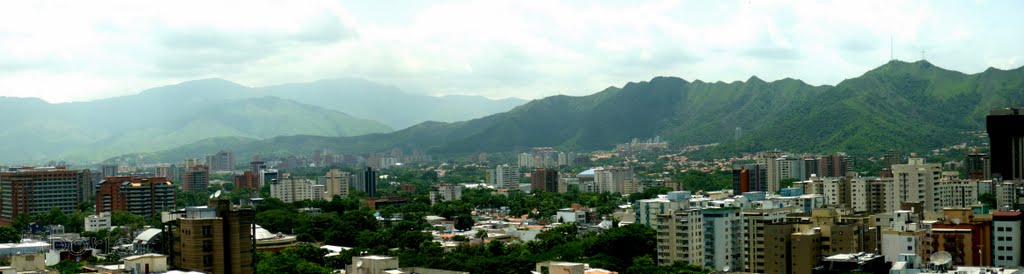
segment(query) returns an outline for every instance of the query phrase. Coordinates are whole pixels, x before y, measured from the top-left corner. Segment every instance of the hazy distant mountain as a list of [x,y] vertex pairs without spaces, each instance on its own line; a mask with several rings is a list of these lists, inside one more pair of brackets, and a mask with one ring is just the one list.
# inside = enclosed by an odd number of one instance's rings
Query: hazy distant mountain
[[[399,148],[407,149],[418,148],[441,154],[452,154],[519,150],[535,146],[554,146],[577,150],[607,149],[635,137],[644,138],[659,135],[675,144],[720,142],[722,151],[753,151],[776,148],[795,151],[875,153],[892,148],[908,151],[920,151],[955,142],[958,130],[984,130],[984,117],[990,108],[1024,104],[1024,68],[1005,71],[994,69],[971,75],[942,69],[924,61],[911,63],[894,61],[834,86],[812,86],[791,78],[768,83],[754,77],[745,82],[721,83],[689,82],[679,78],[659,77],[646,82],[633,83],[581,97],[555,96],[529,102],[510,111],[464,122],[450,123],[429,122],[391,133],[337,138],[306,136],[288,136],[243,143],[221,143],[243,153],[259,153],[262,148],[272,147],[279,152],[304,153],[325,148],[343,152],[368,152]],[[189,154],[186,147],[153,154],[132,156],[162,159]],[[743,128],[744,136],[740,141],[733,141],[736,126]]]
[[375,121],[353,117],[347,114],[289,100],[271,97],[230,99],[213,104],[196,112],[166,122],[161,125],[130,130],[94,142],[81,149],[71,149],[63,156],[72,159],[94,159],[92,155],[117,155],[129,147],[141,152],[165,149],[188,144],[213,137],[250,138],[259,139],[285,135],[353,136],[371,133],[388,132],[393,130],[387,126]]
[[[239,137],[249,140],[286,135],[304,135],[334,137],[387,132],[425,121],[459,121],[505,111],[523,103],[521,99],[492,100],[475,96],[453,96],[437,97],[405,93],[396,88],[358,79],[341,79],[254,88],[215,78],[184,82],[179,84],[149,89],[138,94],[85,102],[50,104],[39,99],[0,97],[0,109],[5,109],[7,125],[0,129],[0,162],[23,163],[56,159],[80,161],[95,161],[122,154],[163,150],[210,138]],[[221,138],[221,140],[244,140],[236,138]]]
[[257,92],[310,104],[317,105],[351,114],[355,116],[379,121],[396,129],[400,129],[427,121],[453,122],[467,120],[507,111],[526,102],[522,99],[514,98],[495,100],[477,96],[448,96],[438,97],[406,93],[397,88],[376,83],[361,79],[334,79],[305,83],[296,83],[258,88]]
[[226,136],[256,138],[264,138],[282,135],[311,134],[330,136],[348,136],[393,131],[390,127],[374,121],[352,117],[344,113],[275,97],[245,98],[251,96],[248,88],[222,80],[202,80],[148,90],[136,95],[86,102],[50,104],[38,99],[0,98],[0,109],[5,109],[6,126],[0,128],[0,162],[17,163],[55,159],[82,161],[100,160],[127,152],[146,152],[167,149],[209,138]]

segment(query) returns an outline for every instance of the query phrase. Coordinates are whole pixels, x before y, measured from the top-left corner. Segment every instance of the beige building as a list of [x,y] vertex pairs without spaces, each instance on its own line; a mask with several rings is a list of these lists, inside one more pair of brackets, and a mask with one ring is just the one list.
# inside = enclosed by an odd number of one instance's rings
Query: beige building
[[657,233],[657,245],[658,263],[661,265],[669,265],[677,261],[692,265],[703,266],[705,257],[704,250],[704,232],[703,217],[701,211],[697,209],[689,209],[685,210],[678,210],[669,214],[657,215],[657,220],[655,226]]
[[638,189],[635,183],[633,169],[626,167],[606,167],[594,170],[594,179],[600,193],[601,192],[607,192],[625,194],[637,193]]
[[122,259],[125,270],[135,273],[160,273],[169,271],[168,264],[168,256],[162,254],[150,253],[148,254],[144,254],[126,257]]
[[618,274],[618,272],[601,269],[590,268],[588,264],[568,262],[558,262],[548,261],[535,264],[535,270],[531,273],[542,274],[540,273],[557,274]]
[[801,208],[793,206],[782,208],[752,209],[742,211],[744,226],[743,237],[743,252],[744,271],[755,273],[769,273],[766,268],[767,262],[766,258],[771,255],[776,254],[773,250],[780,250],[766,245],[766,237],[771,237],[770,233],[766,230],[769,224],[784,222],[786,214],[796,212]]
[[801,231],[797,231],[790,234],[791,242],[789,252],[790,262],[789,273],[812,273],[815,266],[819,263],[822,256],[822,249],[820,245],[823,241],[821,231],[814,229],[808,229]]
[[251,209],[234,209],[229,200],[222,200],[217,197],[210,200],[209,206],[186,208],[182,215],[165,226],[165,234],[172,235],[170,258],[173,266],[179,268],[217,274],[240,274],[254,273],[254,265],[255,249],[252,232],[255,216],[255,212]]
[[849,200],[851,209],[856,213],[872,214],[888,212],[893,212],[887,210],[886,200],[888,202],[887,191],[891,189],[893,178],[865,177],[856,177],[849,180],[850,190],[849,192],[850,196]]
[[297,201],[310,200],[319,200],[324,199],[325,186],[316,184],[311,180],[298,178],[284,178],[270,183],[270,187],[271,197],[279,199],[284,202],[289,203]]
[[782,156],[782,151],[766,151],[764,152],[760,152],[755,155],[756,163],[763,166],[767,167],[767,182],[766,191],[770,193],[777,193],[780,188],[780,178],[776,160]]
[[[764,241],[766,250],[772,250],[765,256],[764,265],[764,273],[809,273],[820,261],[821,257],[839,254],[867,252],[876,252],[879,248],[880,235],[878,229],[870,225],[870,217],[861,215],[843,215],[833,209],[814,209],[809,216],[805,215],[795,215],[787,216],[787,222],[766,224]],[[774,253],[780,250],[789,251],[784,253]]]
[[894,177],[893,194],[890,207],[895,211],[899,204],[905,202],[923,202],[925,212],[934,212],[941,211],[942,208],[936,208],[935,206],[932,188],[934,184],[940,180],[941,172],[941,164],[937,163],[926,163],[923,158],[910,158],[907,164],[893,165],[892,168]]
[[335,196],[347,197],[349,195],[350,173],[335,169],[331,169],[322,177],[320,177],[318,184],[324,186],[323,199],[329,201],[333,200],[334,195]]
[[765,255],[763,265],[757,265],[753,266],[754,269],[763,267],[763,271],[747,271],[758,273],[792,273],[788,271],[791,267],[792,262],[790,256],[788,256],[792,243],[790,235],[794,232],[795,226],[789,223],[772,223],[765,224],[764,235],[764,241]]

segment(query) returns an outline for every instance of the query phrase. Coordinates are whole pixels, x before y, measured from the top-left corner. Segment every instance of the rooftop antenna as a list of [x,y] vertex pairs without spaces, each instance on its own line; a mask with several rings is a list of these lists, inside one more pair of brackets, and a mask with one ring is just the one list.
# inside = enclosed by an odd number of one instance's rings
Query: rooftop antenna
[[894,59],[893,48],[893,38],[891,34],[890,37],[890,61],[896,60]]

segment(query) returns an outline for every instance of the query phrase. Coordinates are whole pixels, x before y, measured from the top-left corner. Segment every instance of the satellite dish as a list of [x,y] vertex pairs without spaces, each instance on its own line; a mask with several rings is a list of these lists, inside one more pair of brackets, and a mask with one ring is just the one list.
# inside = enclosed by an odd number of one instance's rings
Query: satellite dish
[[930,260],[933,264],[938,265],[945,265],[951,262],[952,260],[952,256],[949,252],[945,251],[940,251],[933,253],[930,258]]
[[363,261],[361,261],[361,260],[356,263],[356,268],[362,267]]

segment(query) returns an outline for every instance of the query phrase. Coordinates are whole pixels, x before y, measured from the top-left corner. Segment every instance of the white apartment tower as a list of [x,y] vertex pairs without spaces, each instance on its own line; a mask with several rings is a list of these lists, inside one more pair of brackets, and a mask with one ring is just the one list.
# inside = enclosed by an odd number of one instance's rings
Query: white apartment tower
[[932,189],[934,184],[940,180],[941,170],[941,165],[938,163],[926,163],[923,158],[910,158],[907,164],[893,165],[892,170],[894,178],[893,193],[895,194],[892,201],[897,207],[902,202],[920,202],[924,204],[924,210],[927,212],[937,212],[942,210],[942,208],[935,208],[934,199]]

